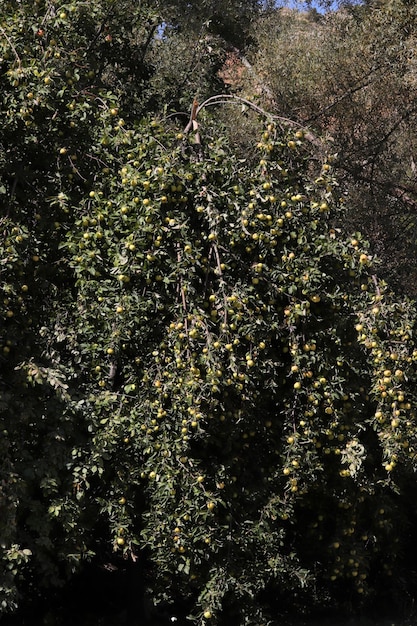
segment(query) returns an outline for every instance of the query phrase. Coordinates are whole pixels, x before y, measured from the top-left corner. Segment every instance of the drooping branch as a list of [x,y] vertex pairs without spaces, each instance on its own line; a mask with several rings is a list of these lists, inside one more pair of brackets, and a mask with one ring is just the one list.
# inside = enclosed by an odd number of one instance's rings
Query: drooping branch
[[302,124],[289,118],[271,113],[247,99],[233,94],[218,94],[207,99],[197,107],[196,116],[204,108],[217,105],[226,104],[241,104],[255,111],[260,115],[268,119],[277,121],[285,126],[292,128],[297,128],[303,131],[305,138],[313,144],[317,146],[322,146],[322,144],[318,138],[308,129]]

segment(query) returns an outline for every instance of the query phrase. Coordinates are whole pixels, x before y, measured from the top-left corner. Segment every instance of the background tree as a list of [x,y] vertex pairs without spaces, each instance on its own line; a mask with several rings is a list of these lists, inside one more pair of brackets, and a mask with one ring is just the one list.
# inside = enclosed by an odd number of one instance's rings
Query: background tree
[[383,273],[398,289],[414,295],[414,281],[409,280],[410,270],[414,276],[415,219],[414,141],[410,133],[415,115],[415,92],[413,26],[415,19],[414,6],[400,0],[394,3],[374,2],[358,5],[347,3],[345,8],[320,17],[314,12],[277,11],[260,20],[257,27],[258,47],[250,58],[253,73],[247,73],[248,93],[259,92],[259,96],[277,111],[315,128],[322,137],[327,134],[338,157],[340,176],[359,210],[347,216],[349,227],[362,229],[370,239],[374,250],[383,261]]

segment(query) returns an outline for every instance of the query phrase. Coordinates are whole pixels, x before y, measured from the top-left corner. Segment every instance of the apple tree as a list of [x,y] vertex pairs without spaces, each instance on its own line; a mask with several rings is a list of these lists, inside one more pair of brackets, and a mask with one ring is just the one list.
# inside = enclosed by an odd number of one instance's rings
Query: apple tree
[[[396,504],[400,491],[409,492],[414,463],[413,372],[416,353],[412,340],[414,309],[411,303],[395,303],[373,275],[370,255],[359,234],[345,239],[337,226],[344,204],[332,174],[331,159],[312,166],[310,146],[302,130],[283,130],[273,121],[267,124],[258,145],[259,163],[254,169],[230,153],[225,143],[209,130],[205,149],[197,137],[171,131],[158,119],[131,131],[117,129],[99,157],[104,169],[73,210],[74,223],[60,246],[76,280],[74,304],[66,312],[66,350],[79,355],[72,363],[87,437],[72,448],[70,467],[77,505],[74,514],[86,516],[82,525],[104,518],[109,535],[95,538],[103,553],[108,541],[127,558],[148,560],[153,576],[149,587],[155,602],[186,598],[201,624],[228,611],[249,623],[259,623],[268,595],[306,598],[315,582],[319,602],[329,595],[336,603],[346,591],[358,603],[374,594],[403,563],[401,548],[387,558],[387,546],[393,541],[392,524],[406,527],[412,513]],[[70,510],[67,493],[50,506],[57,519]],[[116,145],[119,166],[112,177],[108,160]],[[93,550],[86,540],[80,550]]]

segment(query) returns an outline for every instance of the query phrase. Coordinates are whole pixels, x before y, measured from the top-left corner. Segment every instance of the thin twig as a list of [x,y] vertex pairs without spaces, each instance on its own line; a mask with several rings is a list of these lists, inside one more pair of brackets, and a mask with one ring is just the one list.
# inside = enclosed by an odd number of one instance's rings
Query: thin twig
[[221,266],[221,262],[218,247],[214,242],[212,246],[216,259],[219,276],[221,280],[222,292],[223,292],[224,312],[224,320],[223,318],[224,323],[227,323],[227,304],[226,295],[224,291],[224,287],[223,272]]
[[382,295],[380,293],[380,291],[377,278],[376,275],[372,275],[372,279],[374,283],[377,294],[378,296]]
[[0,25],[0,29],[6,39],[11,47],[15,55],[18,62],[19,66],[21,66],[21,60],[16,50],[16,49],[8,36],[3,28]]
[[142,50],[142,54],[140,60],[143,65],[145,58],[146,54],[151,42],[158,27],[158,22],[157,22],[153,24],[149,24],[150,28],[149,32],[144,44],[141,46]]

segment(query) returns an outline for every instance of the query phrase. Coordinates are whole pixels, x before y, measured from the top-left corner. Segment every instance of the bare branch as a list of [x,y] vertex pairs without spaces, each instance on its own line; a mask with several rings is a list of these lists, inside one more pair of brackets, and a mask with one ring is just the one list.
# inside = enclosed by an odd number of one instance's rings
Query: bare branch
[[242,104],[252,109],[261,115],[272,120],[276,120],[289,127],[295,127],[303,130],[305,138],[316,146],[320,146],[322,145],[319,139],[301,123],[286,117],[273,114],[269,112],[245,98],[232,94],[217,94],[219,95],[212,96],[199,105],[197,111],[197,115],[203,108],[220,104],[225,104],[229,103]]

